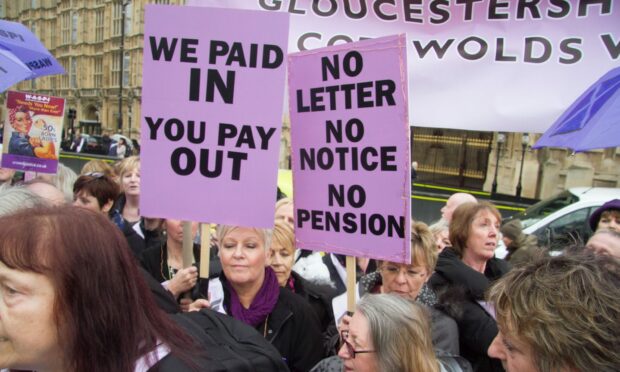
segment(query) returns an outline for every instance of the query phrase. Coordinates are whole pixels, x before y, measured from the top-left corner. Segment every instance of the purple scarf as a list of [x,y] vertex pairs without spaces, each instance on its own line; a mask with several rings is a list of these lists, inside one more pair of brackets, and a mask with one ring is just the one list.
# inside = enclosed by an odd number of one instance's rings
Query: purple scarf
[[234,318],[254,327],[262,323],[273,310],[278,300],[280,288],[275,273],[271,267],[266,267],[264,279],[262,285],[248,309],[244,308],[240,302],[238,296],[230,282],[226,282],[230,295],[230,307],[229,312]]

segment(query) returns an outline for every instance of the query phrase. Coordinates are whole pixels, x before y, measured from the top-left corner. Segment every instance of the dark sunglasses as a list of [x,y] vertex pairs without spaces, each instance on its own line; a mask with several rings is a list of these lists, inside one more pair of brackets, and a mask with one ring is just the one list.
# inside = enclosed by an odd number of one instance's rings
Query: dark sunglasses
[[371,353],[377,352],[374,350],[355,350],[352,344],[348,342],[347,338],[349,333],[348,330],[345,330],[340,332],[341,339],[343,343],[343,344],[347,349],[348,354],[350,355],[352,359],[355,359],[356,354]]

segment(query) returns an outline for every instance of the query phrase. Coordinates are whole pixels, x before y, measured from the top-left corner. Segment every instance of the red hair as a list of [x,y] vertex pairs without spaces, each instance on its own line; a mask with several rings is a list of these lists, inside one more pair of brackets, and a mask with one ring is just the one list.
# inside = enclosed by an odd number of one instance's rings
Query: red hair
[[65,206],[61,207],[26,209],[12,215],[0,217],[0,259],[8,268],[42,274],[50,278],[55,290],[55,300],[53,312],[62,351],[72,371],[133,371],[136,360],[153,350],[159,342],[163,342],[180,358],[189,360],[189,353],[196,349],[191,338],[162,311],[158,308],[122,234],[105,216],[82,208]]

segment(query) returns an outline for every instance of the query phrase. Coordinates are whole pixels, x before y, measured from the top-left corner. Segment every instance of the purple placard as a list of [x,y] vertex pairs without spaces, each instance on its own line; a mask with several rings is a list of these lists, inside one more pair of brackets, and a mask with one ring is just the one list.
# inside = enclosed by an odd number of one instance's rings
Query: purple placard
[[406,38],[402,35],[386,37],[289,55],[289,84],[296,234],[297,248],[325,251],[355,256],[410,263],[410,175],[409,128],[407,111]]
[[198,7],[147,5],[145,9],[145,43],[144,50],[141,172],[142,184],[140,206],[142,215],[206,222],[262,227],[272,227],[276,194],[280,133],[284,97],[285,63],[289,18],[288,14]]

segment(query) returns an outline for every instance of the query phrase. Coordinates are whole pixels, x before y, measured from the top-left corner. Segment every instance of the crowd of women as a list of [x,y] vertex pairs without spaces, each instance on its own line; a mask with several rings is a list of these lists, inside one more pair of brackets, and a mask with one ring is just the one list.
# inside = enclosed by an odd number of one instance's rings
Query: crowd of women
[[[193,252],[194,265],[183,267],[184,230],[180,220],[149,218],[140,215],[140,163],[138,157],[128,157],[112,167],[101,161],[90,162],[70,185],[71,202],[62,203],[28,186],[35,184],[52,185],[53,180],[31,180],[24,185],[0,188],[0,368],[43,371],[159,371],[206,370],[377,371],[616,371],[620,365],[620,354],[616,347],[620,338],[620,265],[613,255],[620,249],[615,222],[620,216],[617,204],[596,214],[593,227],[617,240],[607,252],[592,242],[585,251],[545,258],[542,250],[514,266],[494,256],[500,235],[501,216],[495,206],[487,202],[466,202],[456,208],[449,219],[430,227],[420,222],[411,222],[411,261],[406,264],[357,258],[357,292],[361,296],[353,313],[340,314],[335,307],[346,278],[341,256],[296,250],[292,199],[278,201],[273,229],[217,225],[209,250],[209,280],[199,277],[200,246],[195,242]],[[224,343],[224,335],[202,326],[196,313],[233,326],[236,334],[225,350],[240,350],[228,365],[214,348]],[[198,242],[195,222],[189,230],[193,241]],[[278,356],[266,366],[258,362],[272,355]],[[245,342],[239,338],[241,333],[249,335]],[[211,345],[204,339],[217,339]]]

